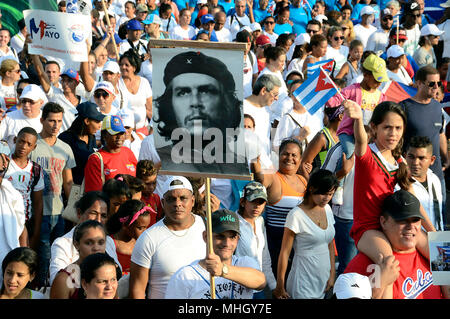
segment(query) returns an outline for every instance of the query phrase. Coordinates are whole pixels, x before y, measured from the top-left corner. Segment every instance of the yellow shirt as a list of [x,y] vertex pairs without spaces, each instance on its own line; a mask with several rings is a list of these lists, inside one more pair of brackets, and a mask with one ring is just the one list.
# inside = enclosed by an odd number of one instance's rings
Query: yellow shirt
[[378,90],[378,89],[374,92],[370,92],[365,90],[361,88],[362,93],[361,98],[361,107],[363,114],[363,119],[364,125],[368,125],[369,122],[371,118],[374,108],[377,106],[381,96],[381,91]]

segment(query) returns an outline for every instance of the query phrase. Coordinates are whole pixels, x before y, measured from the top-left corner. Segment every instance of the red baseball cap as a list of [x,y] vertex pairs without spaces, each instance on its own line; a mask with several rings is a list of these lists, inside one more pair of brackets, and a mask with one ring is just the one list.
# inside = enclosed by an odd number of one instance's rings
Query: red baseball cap
[[269,37],[265,35],[260,35],[256,40],[256,45],[262,45],[271,44],[271,42]]

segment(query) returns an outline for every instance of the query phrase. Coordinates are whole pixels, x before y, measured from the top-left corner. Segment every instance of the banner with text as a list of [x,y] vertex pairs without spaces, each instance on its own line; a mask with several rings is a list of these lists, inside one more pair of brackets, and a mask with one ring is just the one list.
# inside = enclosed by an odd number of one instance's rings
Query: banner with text
[[24,10],[24,17],[28,31],[31,37],[32,41],[29,45],[29,53],[60,58],[80,62],[87,61],[88,58],[86,44],[86,39],[90,39],[92,35],[91,24],[91,17],[83,14],[73,14],[40,10]]

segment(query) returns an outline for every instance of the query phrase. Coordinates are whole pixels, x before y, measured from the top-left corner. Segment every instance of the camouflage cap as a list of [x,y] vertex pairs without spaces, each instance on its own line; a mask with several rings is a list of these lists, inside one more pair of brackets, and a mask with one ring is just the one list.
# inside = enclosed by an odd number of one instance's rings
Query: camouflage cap
[[256,199],[261,198],[267,201],[267,193],[266,189],[262,184],[258,182],[252,181],[245,186],[243,190],[243,196],[246,200],[251,201],[255,200]]

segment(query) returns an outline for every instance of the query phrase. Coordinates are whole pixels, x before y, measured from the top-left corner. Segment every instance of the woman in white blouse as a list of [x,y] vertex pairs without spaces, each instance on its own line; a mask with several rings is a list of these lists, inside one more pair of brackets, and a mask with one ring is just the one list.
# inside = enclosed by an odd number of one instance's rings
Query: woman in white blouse
[[[240,204],[238,212],[240,224],[240,237],[237,248],[235,252],[236,256],[249,256],[255,258],[258,262],[266,278],[267,284],[271,292],[276,286],[276,280],[271,265],[271,259],[267,245],[266,231],[264,224],[264,218],[261,216],[265,208],[267,201],[267,195],[266,188],[258,182],[253,181],[247,184],[243,190],[243,195],[240,200]],[[254,299],[265,299],[264,291],[254,291]]]

